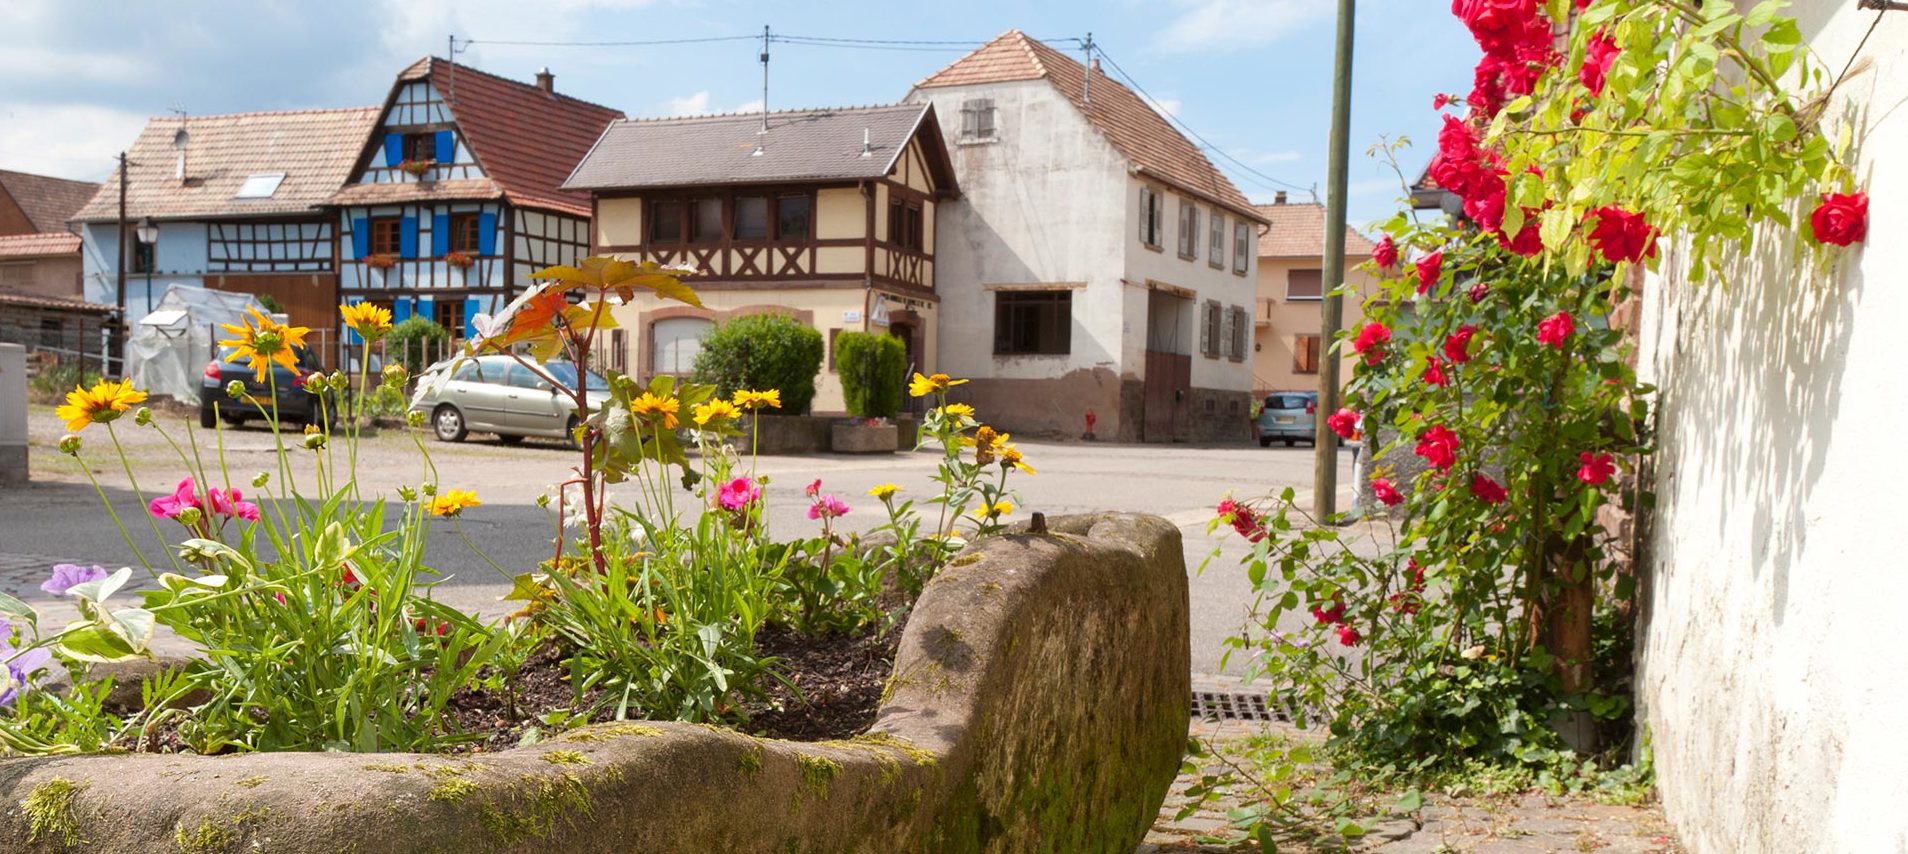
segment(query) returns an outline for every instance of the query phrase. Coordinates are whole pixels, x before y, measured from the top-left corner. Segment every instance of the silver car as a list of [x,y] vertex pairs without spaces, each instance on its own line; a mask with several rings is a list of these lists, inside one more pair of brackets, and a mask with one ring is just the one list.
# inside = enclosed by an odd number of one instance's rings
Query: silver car
[[[526,435],[573,440],[573,431],[579,422],[574,403],[567,390],[576,387],[577,367],[568,361],[552,361],[541,366],[545,373],[561,382],[567,389],[560,391],[514,359],[506,356],[484,356],[432,365],[421,374],[409,409],[426,414],[439,441],[460,442],[472,431],[494,433],[507,443],[515,443]],[[593,372],[586,375],[584,388],[592,411],[609,398],[608,381]]]

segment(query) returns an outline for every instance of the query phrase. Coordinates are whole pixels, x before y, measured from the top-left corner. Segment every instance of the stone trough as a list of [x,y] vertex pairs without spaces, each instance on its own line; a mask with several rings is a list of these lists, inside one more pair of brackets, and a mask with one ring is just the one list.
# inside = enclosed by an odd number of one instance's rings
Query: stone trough
[[853,740],[812,744],[760,739],[722,728],[659,722],[594,725],[536,745],[474,757],[404,754],[105,755],[0,760],[0,793],[6,804],[0,848],[7,851],[350,852],[801,852],[1132,851],[1152,823],[1180,763],[1189,714],[1188,595],[1179,531],[1161,518],[1126,514],[1095,514],[1053,520],[1047,533],[1000,536],[970,546],[929,584],[905,629],[887,695],[871,733]]

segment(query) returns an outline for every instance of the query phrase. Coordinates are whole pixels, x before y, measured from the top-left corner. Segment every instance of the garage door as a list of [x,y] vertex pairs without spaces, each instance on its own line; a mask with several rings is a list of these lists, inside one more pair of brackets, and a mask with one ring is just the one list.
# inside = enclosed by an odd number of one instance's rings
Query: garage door
[[654,374],[685,374],[692,370],[695,359],[700,350],[700,339],[714,326],[710,320],[698,318],[670,318],[655,322],[651,328],[652,353],[650,363]]

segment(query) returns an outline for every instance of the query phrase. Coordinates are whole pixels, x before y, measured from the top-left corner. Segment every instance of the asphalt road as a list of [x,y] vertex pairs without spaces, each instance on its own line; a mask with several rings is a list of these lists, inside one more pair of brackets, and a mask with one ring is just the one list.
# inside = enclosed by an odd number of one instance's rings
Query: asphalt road
[[[1313,460],[1311,448],[1204,447],[1023,442],[1021,446],[1038,475],[1016,477],[1017,519],[1034,510],[1053,515],[1107,509],[1164,515],[1184,534],[1193,616],[1194,674],[1219,674],[1224,638],[1237,632],[1247,615],[1250,589],[1237,563],[1247,546],[1227,529],[1206,533],[1214,504],[1229,494],[1254,497],[1293,487],[1308,504]],[[138,566],[134,546],[156,567],[165,563],[161,537],[176,538],[176,524],[160,519],[156,537],[143,505],[158,490],[170,491],[185,468],[156,433],[124,423],[115,426],[144,490],[135,495],[101,427],[88,430],[86,459],[133,542],[122,537],[78,463],[55,450],[59,429],[47,408],[35,407],[32,416],[32,480],[27,487],[0,491],[0,589],[39,603],[48,598],[36,588],[53,562]],[[528,569],[551,554],[555,523],[534,499],[575,464],[571,451],[536,439],[512,448],[475,436],[464,444],[425,443],[442,488],[473,488],[485,503],[465,512],[460,525],[437,523],[426,545],[426,563],[446,576],[436,596],[460,607],[493,615],[509,610],[497,600],[508,584],[491,561],[513,572]],[[865,494],[874,485],[892,481],[915,498],[932,493],[937,454],[925,452],[876,457],[761,457],[757,471],[768,476],[769,526],[777,536],[805,536],[819,525],[807,519],[803,486],[817,478],[854,508],[842,522],[849,528],[864,529],[885,521],[878,503]],[[359,480],[367,493],[394,496],[397,485],[429,479],[423,456],[408,437],[391,430],[360,445]],[[248,482],[253,471],[278,469],[271,437],[259,429],[227,433],[224,459],[235,483]],[[309,452],[292,450],[293,479],[308,486],[316,481]],[[1340,482],[1349,481],[1350,454],[1340,452]],[[1217,547],[1219,555],[1203,573],[1198,571]],[[200,449],[202,458],[217,459],[212,449]]]

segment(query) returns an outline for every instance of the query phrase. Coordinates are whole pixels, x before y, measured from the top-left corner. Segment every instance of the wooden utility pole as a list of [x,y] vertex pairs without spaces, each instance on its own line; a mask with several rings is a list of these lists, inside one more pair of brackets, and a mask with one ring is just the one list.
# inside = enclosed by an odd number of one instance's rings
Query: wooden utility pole
[[[115,302],[117,312],[114,323],[111,350],[113,358],[118,359],[120,374],[126,373],[125,350],[127,335],[126,302],[127,246],[127,201],[128,167],[127,154],[122,151],[119,156],[118,179],[119,183],[118,194],[117,250]],[[111,375],[111,370],[102,370],[102,376]]]
[[1355,0],[1339,0],[1333,80],[1333,101],[1328,150],[1328,173],[1326,205],[1323,286],[1327,292],[1321,304],[1320,338],[1322,355],[1318,373],[1318,401],[1315,417],[1314,517],[1323,523],[1336,512],[1338,438],[1331,430],[1326,419],[1339,408],[1340,357],[1332,348],[1342,321],[1342,298],[1335,293],[1345,279],[1345,247],[1349,125],[1355,10]]

